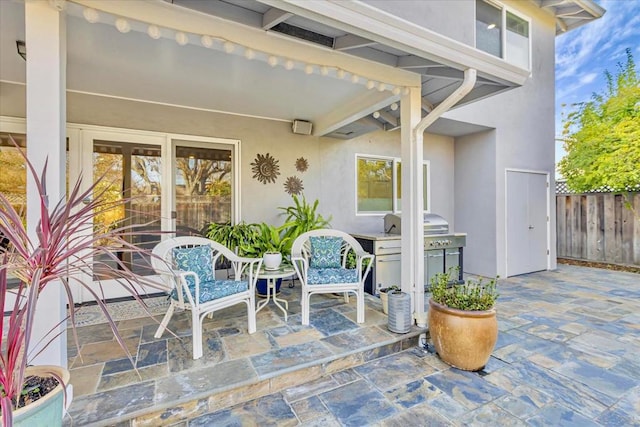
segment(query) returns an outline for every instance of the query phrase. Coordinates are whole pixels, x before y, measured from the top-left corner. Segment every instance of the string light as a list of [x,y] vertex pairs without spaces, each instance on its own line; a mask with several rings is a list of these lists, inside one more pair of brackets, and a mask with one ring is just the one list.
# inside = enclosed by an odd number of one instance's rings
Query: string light
[[380,113],[379,111],[375,111],[373,114],[373,117],[377,119],[378,118],[380,117]]
[[159,28],[155,25],[150,25],[147,30],[147,33],[151,38],[156,40],[160,38],[161,36],[161,32]]
[[115,22],[115,25],[119,32],[123,33],[127,33],[129,32],[131,28],[127,20],[126,20],[122,18],[118,18]]
[[213,45],[213,40],[210,36],[206,35],[203,35],[200,39],[202,45],[207,48],[211,48]]
[[398,108],[399,107],[397,103],[396,104],[395,102],[390,105],[390,109],[393,111],[396,111]]
[[98,13],[95,9],[89,8],[85,8],[83,12],[84,17],[88,22],[93,24],[94,23],[98,22],[99,18],[99,14]]
[[232,42],[226,41],[223,44],[223,48],[226,53],[231,53],[235,50],[235,46]]
[[246,48],[244,54],[245,58],[249,60],[252,60],[254,57],[255,59],[255,53],[252,49],[248,48]]
[[177,32],[175,36],[175,39],[177,43],[181,46],[183,46],[187,44],[189,40],[188,36],[185,33],[181,32]]
[[[199,37],[202,46],[206,48],[212,48],[216,40],[220,41],[223,51],[230,54],[235,51],[237,46],[244,50],[244,57],[250,60],[256,58],[257,54],[265,55],[267,63],[274,68],[282,60],[275,55],[271,55],[267,52],[257,51],[242,45],[237,45],[230,41],[204,34]],[[364,83],[367,89],[377,88],[381,92],[389,89],[394,95],[405,94],[409,94],[409,88],[405,87],[400,87],[369,79],[362,80],[361,76],[351,72],[350,75],[350,81],[354,84],[359,84]],[[320,75],[327,76],[331,74],[331,69],[335,70],[335,76],[339,79],[346,79],[349,72],[343,69],[326,65],[306,64],[303,69],[306,74],[311,75],[318,69]],[[84,8],[83,15],[86,20],[91,23],[98,22],[100,18],[99,14],[94,8]],[[115,19],[115,27],[122,33],[127,33],[132,29],[127,19],[121,18]],[[161,38],[163,32],[161,28],[151,23],[147,28],[147,33],[151,38],[156,40]],[[175,39],[178,44],[183,46],[189,43],[189,34],[178,30],[175,34]],[[288,59],[282,63],[286,70],[294,70],[296,62],[294,60]],[[379,112],[375,112],[374,117],[377,113],[379,117]],[[195,33],[194,36],[198,37]]]

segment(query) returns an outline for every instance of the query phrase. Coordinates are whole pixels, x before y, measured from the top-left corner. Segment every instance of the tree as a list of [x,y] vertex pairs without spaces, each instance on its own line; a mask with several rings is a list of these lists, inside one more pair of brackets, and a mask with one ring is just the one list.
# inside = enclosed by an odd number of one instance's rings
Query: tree
[[618,63],[618,73],[614,78],[609,71],[604,71],[608,86],[602,93],[593,95],[591,101],[577,105],[577,109],[568,114],[563,124],[564,147],[567,154],[559,163],[559,170],[566,179],[568,185],[572,190],[580,192],[589,191],[606,186],[618,191],[637,190],[640,185],[640,81],[630,49],[626,49],[627,59],[626,64]]

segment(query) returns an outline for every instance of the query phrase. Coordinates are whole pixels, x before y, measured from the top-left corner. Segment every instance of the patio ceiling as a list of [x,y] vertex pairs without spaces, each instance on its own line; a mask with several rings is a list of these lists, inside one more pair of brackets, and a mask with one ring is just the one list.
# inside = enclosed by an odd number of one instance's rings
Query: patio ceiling
[[[172,0],[138,3],[138,17],[149,7],[154,18],[167,12],[188,26],[195,22],[193,31],[183,30],[189,39],[182,46],[175,39],[178,28],[158,25],[160,36],[157,40],[147,35],[150,21],[144,22],[128,19],[131,30],[123,34],[115,28],[116,19],[126,11],[136,15],[132,2],[77,0],[67,3],[67,87],[69,91],[95,94],[287,121],[299,119],[314,122],[314,135],[348,139],[378,129],[394,130],[398,128],[400,110],[397,106],[402,86],[396,82],[413,82],[422,86],[423,116],[459,86],[465,65],[429,52],[398,43],[386,42],[382,36],[366,34],[339,21],[316,18],[317,13],[282,1],[211,0]],[[357,73],[344,66],[346,77],[341,79],[335,66],[322,70],[317,64],[309,74],[304,61],[296,60],[285,66],[286,56],[278,55],[278,65],[269,65],[268,52],[256,50],[254,60],[247,60],[242,42],[230,54],[223,43],[214,39],[212,48],[202,46],[199,29],[210,27],[217,31],[224,26],[247,37],[262,37],[282,45],[283,49],[297,49],[312,56],[331,59],[329,63],[350,64],[360,70],[370,70],[370,76],[360,72],[359,83],[352,83],[351,76]],[[25,84],[25,62],[15,52],[15,40],[24,40],[24,5],[19,2],[0,2],[0,81]],[[527,78],[525,73],[488,54],[460,44],[457,48],[464,54],[467,49],[481,61],[505,72],[498,77],[479,69],[479,78],[473,90],[459,105],[479,99],[519,85]],[[453,135],[475,131],[475,127],[461,128],[448,124],[439,127],[442,133]],[[86,6],[100,7],[98,21],[90,24],[84,15]],[[369,80],[377,82],[373,88],[366,87]],[[290,12],[265,3],[276,3]],[[421,32],[428,30],[409,28]],[[378,76],[390,77],[376,80]]]

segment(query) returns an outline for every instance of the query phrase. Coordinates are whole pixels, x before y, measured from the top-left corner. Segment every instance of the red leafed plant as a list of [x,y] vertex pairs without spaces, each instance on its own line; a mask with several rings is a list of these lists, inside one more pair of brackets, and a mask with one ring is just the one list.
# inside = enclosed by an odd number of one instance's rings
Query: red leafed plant
[[[42,291],[48,286],[62,286],[66,294],[69,311],[69,321],[78,350],[72,284],[77,283],[93,295],[111,328],[117,341],[124,350],[133,364],[133,360],[106,306],[102,289],[98,291],[91,286],[92,280],[84,282],[81,277],[92,277],[92,268],[98,264],[102,272],[106,271],[148,311],[135,286],[141,284],[161,289],[161,285],[136,275],[113,253],[116,247],[118,252],[141,253],[145,251],[128,242],[124,237],[134,233],[137,228],[148,224],[106,228],[95,230],[91,220],[94,215],[124,206],[127,200],[110,201],[96,187],[98,180],[85,191],[81,191],[81,179],[77,181],[66,197],[51,208],[47,195],[46,182],[46,163],[40,176],[23,151],[13,142],[24,158],[28,171],[35,183],[34,187],[39,194],[39,205],[28,209],[39,209],[39,216],[34,238],[30,237],[20,215],[14,208],[4,194],[0,193],[0,261],[0,312],[12,312],[0,326],[0,407],[4,426],[12,426],[12,411],[16,409],[25,379],[25,369],[31,358],[38,354],[30,354],[31,337],[37,301]],[[39,351],[58,337],[53,332],[60,322],[56,318],[50,332]],[[8,284],[9,275],[14,276],[19,283],[13,287]],[[109,260],[112,264],[96,261],[98,255]],[[13,294],[15,301],[12,306],[8,302],[8,294]]]

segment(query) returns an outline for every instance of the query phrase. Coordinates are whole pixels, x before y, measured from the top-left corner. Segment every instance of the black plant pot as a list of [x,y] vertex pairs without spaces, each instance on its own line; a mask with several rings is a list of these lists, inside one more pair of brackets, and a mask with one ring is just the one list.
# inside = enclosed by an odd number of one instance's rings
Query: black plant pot
[[[267,279],[259,279],[256,284],[256,292],[259,297],[266,297],[267,295]],[[280,279],[276,279],[276,283],[275,290],[276,295],[279,294],[282,281],[282,278],[278,278]]]

